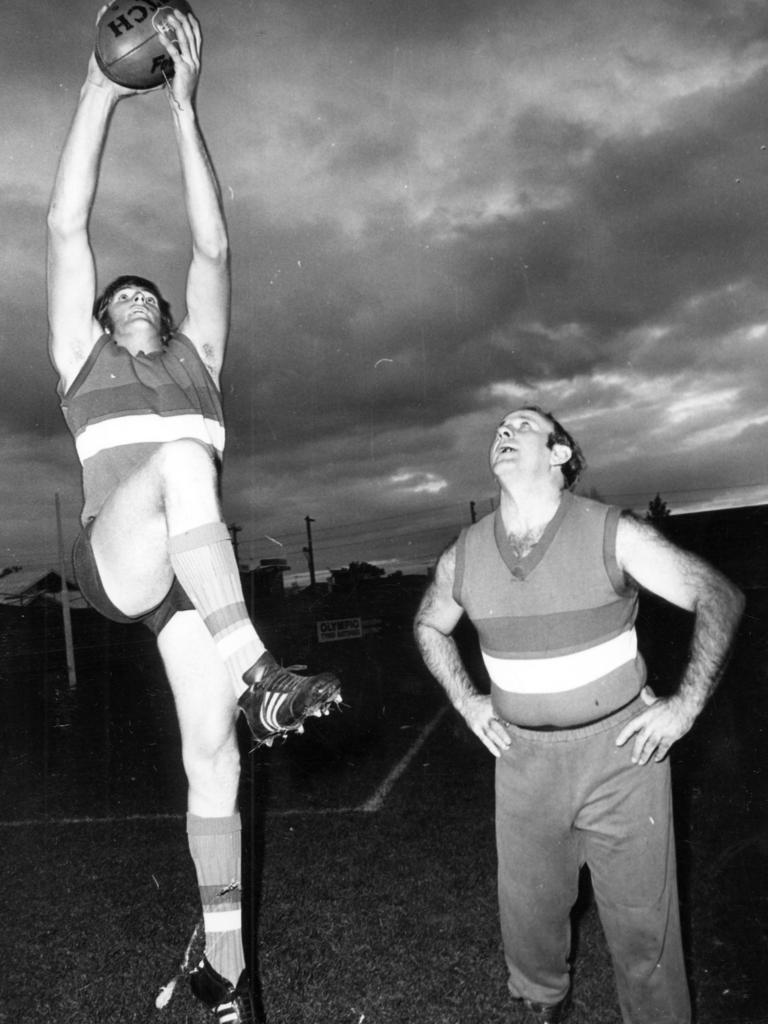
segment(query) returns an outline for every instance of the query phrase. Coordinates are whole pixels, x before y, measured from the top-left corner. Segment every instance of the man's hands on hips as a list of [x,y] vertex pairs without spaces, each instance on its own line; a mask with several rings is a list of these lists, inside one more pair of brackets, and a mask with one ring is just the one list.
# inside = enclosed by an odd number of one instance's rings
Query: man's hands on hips
[[497,718],[493,709],[490,696],[479,694],[473,694],[465,699],[458,709],[472,731],[495,757],[499,757],[511,745],[511,738],[503,723]]
[[620,747],[635,736],[631,760],[638,765],[644,765],[652,758],[657,762],[661,761],[668,753],[672,745],[689,731],[696,717],[685,708],[682,700],[677,695],[667,698],[657,698],[648,687],[644,687],[641,695],[649,707],[634,718],[623,728],[616,740],[616,745]]
[[[690,730],[696,716],[688,711],[679,697],[657,698],[649,688],[645,687],[642,692],[642,698],[649,705],[647,709],[628,722],[617,738],[616,745],[622,747],[634,736],[632,762],[643,766],[652,759],[659,763],[668,753],[672,745]],[[499,757],[512,743],[509,732],[495,714],[490,696],[476,694],[466,698],[459,710],[471,730],[495,757]]]

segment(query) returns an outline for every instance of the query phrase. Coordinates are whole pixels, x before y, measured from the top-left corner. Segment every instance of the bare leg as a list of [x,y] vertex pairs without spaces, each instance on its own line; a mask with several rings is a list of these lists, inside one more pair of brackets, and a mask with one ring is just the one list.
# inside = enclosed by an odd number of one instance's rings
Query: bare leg
[[182,757],[189,787],[187,811],[201,817],[224,817],[235,813],[240,773],[240,757],[235,728],[237,706],[226,669],[204,624],[196,612],[177,612],[158,636],[158,646],[174,696],[182,741]]
[[302,728],[306,716],[323,713],[340,701],[339,680],[329,673],[305,677],[280,668],[264,646],[250,619],[228,530],[222,520],[218,498],[216,466],[208,449],[192,439],[166,443],[114,491],[96,518],[90,540],[105,591],[115,606],[128,615],[138,616],[158,605],[169,591],[175,574],[209,633],[256,742],[270,742],[275,735]]
[[147,461],[116,488],[99,513],[90,537],[104,587],[112,602],[127,615],[139,615],[158,604],[168,591],[173,577],[168,548],[169,536],[180,534],[206,524],[221,521],[215,464],[208,450],[195,440],[180,440],[163,445]]
[[177,613],[158,636],[158,645],[174,695],[182,740],[182,757],[189,785],[187,827],[190,851],[196,868],[206,931],[206,958],[220,975],[236,984],[245,965],[241,929],[241,826],[236,802],[240,772],[240,759],[235,728],[236,703],[227,671],[205,626],[197,611]]
[[194,440],[180,440],[163,445],[112,493],[97,517],[90,537],[104,588],[114,604],[127,615],[138,616],[160,603],[176,575],[211,633],[229,673],[230,684],[238,697],[248,689],[242,677],[266,651],[248,615],[229,533],[221,518],[218,496],[216,466],[209,450]]

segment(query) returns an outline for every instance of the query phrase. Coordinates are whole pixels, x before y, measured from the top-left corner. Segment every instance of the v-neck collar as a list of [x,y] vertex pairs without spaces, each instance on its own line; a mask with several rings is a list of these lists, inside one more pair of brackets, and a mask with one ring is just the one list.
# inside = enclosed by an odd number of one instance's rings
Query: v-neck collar
[[500,505],[496,511],[494,517],[494,533],[496,545],[500,555],[515,580],[522,581],[534,570],[547,553],[571,504],[572,493],[565,489],[561,494],[560,502],[555,514],[546,526],[542,535],[528,554],[519,559],[514,556],[504,528]]

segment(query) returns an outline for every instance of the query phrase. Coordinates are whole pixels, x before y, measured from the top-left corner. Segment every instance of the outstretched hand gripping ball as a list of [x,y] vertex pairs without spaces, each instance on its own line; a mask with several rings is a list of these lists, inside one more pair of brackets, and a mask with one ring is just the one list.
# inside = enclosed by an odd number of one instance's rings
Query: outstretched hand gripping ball
[[98,65],[106,76],[121,86],[137,90],[155,88],[173,76],[173,64],[160,39],[161,34],[173,41],[176,34],[167,24],[167,16],[172,11],[192,13],[187,0],[114,0],[105,9],[97,23],[95,54]]

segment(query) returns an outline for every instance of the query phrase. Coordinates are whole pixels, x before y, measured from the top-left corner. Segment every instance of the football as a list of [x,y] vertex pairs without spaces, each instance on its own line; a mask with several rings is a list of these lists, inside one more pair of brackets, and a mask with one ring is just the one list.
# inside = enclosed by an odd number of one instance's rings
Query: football
[[137,90],[156,88],[173,76],[173,64],[160,39],[161,34],[173,41],[176,35],[167,24],[167,16],[172,11],[191,13],[190,5],[184,0],[114,0],[104,10],[97,23],[95,54],[98,65],[106,76],[121,86]]

